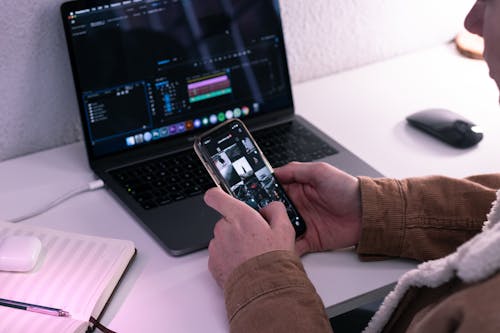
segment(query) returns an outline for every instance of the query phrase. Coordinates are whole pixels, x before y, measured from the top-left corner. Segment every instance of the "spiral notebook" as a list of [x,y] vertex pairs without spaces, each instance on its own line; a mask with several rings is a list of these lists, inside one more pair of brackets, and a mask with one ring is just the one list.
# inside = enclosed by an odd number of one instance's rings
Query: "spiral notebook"
[[41,332],[86,332],[92,329],[91,318],[99,318],[112,294],[136,253],[135,245],[132,241],[91,236],[26,225],[9,223],[0,221],[0,240],[9,235],[29,235],[38,237],[42,243],[42,249],[38,262],[32,271],[24,273],[0,272],[0,298],[62,309],[70,313],[70,317],[59,317],[0,306],[0,332],[22,333]]

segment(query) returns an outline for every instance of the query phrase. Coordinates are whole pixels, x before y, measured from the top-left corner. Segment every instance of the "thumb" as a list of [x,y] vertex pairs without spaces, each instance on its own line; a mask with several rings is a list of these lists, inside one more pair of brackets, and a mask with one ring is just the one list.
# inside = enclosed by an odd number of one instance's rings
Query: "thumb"
[[287,232],[294,231],[293,226],[292,226],[285,207],[282,202],[274,201],[265,207],[260,210],[260,213],[269,224],[272,230],[281,230]]
[[295,244],[295,251],[298,256],[301,256],[309,252],[310,252],[310,248],[309,244],[308,239],[304,238],[300,238],[302,239],[297,240]]

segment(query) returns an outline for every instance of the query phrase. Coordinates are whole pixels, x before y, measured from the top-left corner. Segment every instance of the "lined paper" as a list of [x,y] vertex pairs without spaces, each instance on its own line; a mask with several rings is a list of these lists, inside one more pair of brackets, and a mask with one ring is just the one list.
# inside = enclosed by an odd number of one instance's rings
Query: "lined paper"
[[[42,243],[42,250],[37,264],[33,270],[27,273],[11,272],[0,272],[0,298],[57,308],[67,311],[71,314],[71,319],[44,315],[0,306],[0,332],[15,332],[10,325],[27,325],[18,332],[29,332],[42,329],[39,325],[54,325],[54,331],[66,331],[71,332],[78,331],[77,321],[85,322],[87,327],[90,316],[98,316],[134,253],[135,249],[134,244],[129,241],[89,236],[24,225],[0,222],[0,240],[9,235],[30,235],[38,237]],[[65,324],[68,328],[62,329]]]

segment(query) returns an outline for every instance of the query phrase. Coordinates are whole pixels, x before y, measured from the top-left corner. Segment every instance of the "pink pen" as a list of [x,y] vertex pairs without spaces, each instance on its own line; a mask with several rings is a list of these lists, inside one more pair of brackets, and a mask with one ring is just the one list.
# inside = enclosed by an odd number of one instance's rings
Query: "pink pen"
[[70,316],[69,312],[60,309],[49,307],[32,304],[16,301],[9,300],[0,298],[0,306],[5,306],[24,310],[37,313],[55,316],[66,317]]

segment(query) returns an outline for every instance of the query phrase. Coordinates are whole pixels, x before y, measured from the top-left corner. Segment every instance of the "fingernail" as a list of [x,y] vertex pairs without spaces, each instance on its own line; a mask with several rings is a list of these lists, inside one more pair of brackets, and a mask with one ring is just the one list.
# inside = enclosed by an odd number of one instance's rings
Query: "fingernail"
[[213,191],[212,187],[211,189],[208,189],[205,193],[204,198],[204,200],[208,205],[211,199],[211,195],[212,197],[211,192]]

